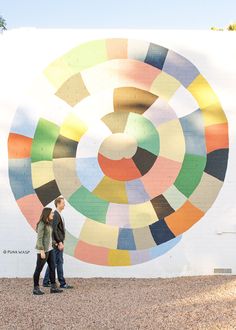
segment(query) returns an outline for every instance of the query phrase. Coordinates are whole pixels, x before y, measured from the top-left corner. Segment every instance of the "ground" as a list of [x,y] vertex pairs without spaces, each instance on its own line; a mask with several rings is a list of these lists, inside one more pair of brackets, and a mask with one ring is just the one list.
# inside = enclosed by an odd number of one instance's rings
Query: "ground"
[[193,330],[202,329],[236,329],[236,276],[204,276],[200,277],[185,277],[166,279],[104,279],[99,278],[85,279],[71,279],[67,281],[74,286],[74,289],[66,290],[61,294],[49,294],[49,288],[44,288],[45,296],[32,296],[32,279],[0,279],[0,330],[27,329],[48,329],[52,330],[71,329],[99,330],[106,329],[144,329],[163,330],[173,329],[180,330],[189,329]]

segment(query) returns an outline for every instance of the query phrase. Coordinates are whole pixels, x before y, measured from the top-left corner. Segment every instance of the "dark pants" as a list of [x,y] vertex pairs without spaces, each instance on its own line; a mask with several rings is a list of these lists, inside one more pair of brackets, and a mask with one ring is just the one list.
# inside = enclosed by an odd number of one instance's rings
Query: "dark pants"
[[51,284],[55,284],[55,261],[54,252],[53,250],[49,250],[51,251],[45,253],[46,257],[45,259],[42,259],[40,253],[37,254],[37,259],[36,268],[33,277],[34,283],[34,287],[39,286],[39,282],[40,274],[46,262],[48,263],[49,275],[49,279],[50,277]]
[[[59,250],[58,248],[54,248],[55,262],[55,266],[57,270],[58,282],[59,280],[60,286],[62,286],[66,284],[66,282],[64,277],[63,266],[64,261],[63,258],[63,250]],[[43,281],[43,284],[48,284],[49,280],[49,278],[51,282],[50,275],[50,271],[49,267],[47,267]]]

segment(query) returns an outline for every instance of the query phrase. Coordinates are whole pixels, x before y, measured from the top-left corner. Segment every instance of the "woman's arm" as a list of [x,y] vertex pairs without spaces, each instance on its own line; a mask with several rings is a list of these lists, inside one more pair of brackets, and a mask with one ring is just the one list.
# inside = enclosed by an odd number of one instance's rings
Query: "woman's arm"
[[39,225],[38,223],[37,233],[38,231],[37,242],[37,249],[39,250],[43,250],[44,252],[43,240],[45,225],[43,221],[40,221]]

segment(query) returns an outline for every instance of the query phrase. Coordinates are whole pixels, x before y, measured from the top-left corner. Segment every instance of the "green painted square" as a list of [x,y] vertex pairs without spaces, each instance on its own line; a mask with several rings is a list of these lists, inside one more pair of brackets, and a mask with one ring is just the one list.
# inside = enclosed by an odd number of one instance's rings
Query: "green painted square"
[[105,223],[106,221],[106,215],[109,204],[110,203],[98,198],[95,196],[89,191],[84,187],[82,185],[69,199],[69,203],[77,210],[84,215],[89,218],[97,221],[101,223]]
[[128,119],[125,129],[125,133],[129,134],[134,137],[136,138],[139,147],[148,151],[155,155],[159,155],[159,135],[155,127],[149,120],[142,116],[138,114],[132,113],[130,113]]
[[32,162],[43,161],[45,160],[50,161],[53,159],[53,152],[56,140],[57,140],[59,133],[60,129],[58,126],[51,122],[41,118],[38,123],[34,136],[31,152],[31,158]]
[[186,197],[189,197],[193,192],[198,185],[201,179],[206,163],[206,157],[194,155],[190,155],[186,154],[183,162],[182,167],[176,180],[174,184],[179,191],[183,193]]
[[72,71],[74,74],[79,72],[83,70],[108,60],[107,56],[106,41],[104,40],[97,40],[95,41],[80,45],[77,47],[73,49],[68,53],[63,56],[64,61]]

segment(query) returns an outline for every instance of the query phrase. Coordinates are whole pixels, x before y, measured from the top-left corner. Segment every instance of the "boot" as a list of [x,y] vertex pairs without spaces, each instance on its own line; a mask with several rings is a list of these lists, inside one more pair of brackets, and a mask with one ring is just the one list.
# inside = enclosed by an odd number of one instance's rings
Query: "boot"
[[57,284],[51,284],[50,294],[51,293],[60,293],[64,291],[60,289],[55,285]]
[[39,286],[35,286],[33,290],[33,294],[36,295],[43,295],[44,293],[44,292],[40,290]]

